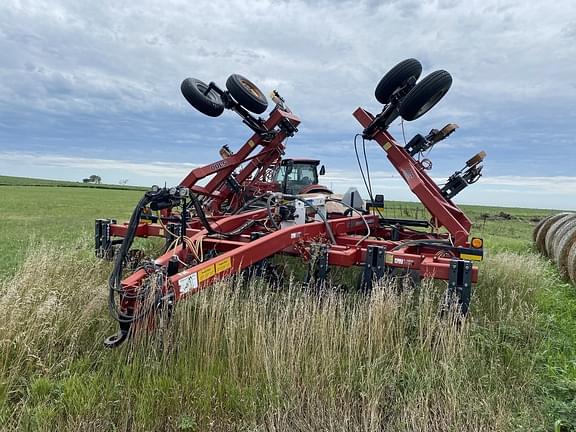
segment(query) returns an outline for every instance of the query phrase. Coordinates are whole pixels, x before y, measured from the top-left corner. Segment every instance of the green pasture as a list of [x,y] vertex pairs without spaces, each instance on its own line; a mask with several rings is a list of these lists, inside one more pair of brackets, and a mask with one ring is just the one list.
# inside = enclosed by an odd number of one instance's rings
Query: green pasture
[[[321,302],[298,290],[297,282],[286,292],[272,292],[256,280],[248,292],[236,282],[222,283],[178,308],[173,324],[159,345],[157,336],[147,335],[114,351],[103,350],[101,341],[116,329],[106,310],[106,281],[111,264],[94,259],[92,245],[94,218],[127,218],[143,191],[93,186],[0,176],[0,315],[0,430],[278,430],[533,431],[576,430],[576,288],[560,278],[551,264],[532,250],[531,233],[536,222],[554,210],[462,206],[474,223],[473,234],[485,239],[486,259],[480,266],[480,281],[475,290],[470,317],[463,326],[452,326],[437,319],[436,306],[441,294],[433,288],[418,298],[391,293],[384,288],[368,300],[353,293],[333,293]],[[385,204],[389,216],[408,217],[423,210],[418,204],[391,202]]]

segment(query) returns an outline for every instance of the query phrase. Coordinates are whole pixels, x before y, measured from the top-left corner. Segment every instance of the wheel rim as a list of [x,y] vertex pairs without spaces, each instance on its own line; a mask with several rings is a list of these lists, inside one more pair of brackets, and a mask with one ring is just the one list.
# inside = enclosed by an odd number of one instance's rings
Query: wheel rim
[[209,86],[202,83],[198,83],[197,85],[197,89],[207,98],[214,102],[219,103],[218,96],[211,88],[207,93],[207,91],[209,88]]
[[262,96],[262,95],[258,88],[252,83],[249,81],[245,79],[241,79],[240,82],[245,89],[249,91],[252,95],[261,100]]

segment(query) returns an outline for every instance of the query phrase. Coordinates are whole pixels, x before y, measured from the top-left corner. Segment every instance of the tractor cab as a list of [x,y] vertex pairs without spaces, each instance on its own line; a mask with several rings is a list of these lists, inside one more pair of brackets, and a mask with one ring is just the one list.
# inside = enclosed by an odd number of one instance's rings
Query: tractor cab
[[318,184],[318,175],[325,175],[325,168],[323,164],[318,173],[319,160],[305,159],[283,159],[277,169],[274,175],[274,180],[280,187],[282,193],[294,195],[299,194],[318,192],[327,193],[333,193],[326,187]]

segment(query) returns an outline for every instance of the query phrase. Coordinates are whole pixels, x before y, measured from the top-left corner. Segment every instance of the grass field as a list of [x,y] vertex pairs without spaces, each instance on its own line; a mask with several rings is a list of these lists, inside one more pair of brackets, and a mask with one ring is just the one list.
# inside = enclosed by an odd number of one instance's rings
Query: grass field
[[[116,351],[103,351],[101,342],[116,329],[106,310],[106,281],[111,265],[94,259],[92,248],[93,219],[100,217],[127,218],[142,191],[53,186],[27,186],[23,179],[17,185],[0,186],[0,199],[3,218],[0,227],[0,383],[0,430],[273,430],[508,431],[551,431],[559,420],[566,430],[576,430],[576,297],[574,288],[560,279],[551,264],[531,251],[531,234],[534,221],[552,211],[542,210],[464,207],[475,223],[475,234],[484,237],[487,250],[468,321],[460,328],[436,317],[443,287],[425,284],[418,295],[396,293],[384,284],[368,299],[352,293],[332,292],[321,300],[302,291],[296,281],[283,291],[271,291],[256,280],[247,289],[234,282],[223,282],[179,306],[170,327],[160,335],[145,335]],[[394,211],[409,213],[414,204],[388,203]]]
[[137,186],[122,185],[100,184],[96,184],[59,180],[53,180],[30,178],[23,177],[3,176],[0,175],[0,186],[33,186],[56,187],[78,187],[82,188],[105,189],[130,190],[144,190],[144,188]]

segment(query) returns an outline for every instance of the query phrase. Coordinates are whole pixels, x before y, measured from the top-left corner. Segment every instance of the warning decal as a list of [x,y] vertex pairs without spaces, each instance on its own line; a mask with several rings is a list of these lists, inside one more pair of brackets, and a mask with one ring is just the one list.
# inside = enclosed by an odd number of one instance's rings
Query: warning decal
[[214,276],[215,274],[215,269],[214,265],[211,265],[199,271],[198,272],[198,281],[201,282]]
[[217,274],[221,273],[231,268],[232,266],[230,257],[216,263],[215,266],[215,270],[216,274]]
[[198,288],[198,277],[197,273],[194,273],[178,281],[180,294],[181,295],[188,293],[191,289],[195,289]]

